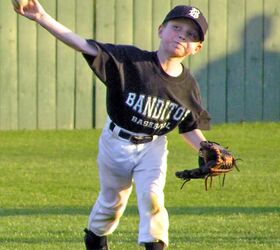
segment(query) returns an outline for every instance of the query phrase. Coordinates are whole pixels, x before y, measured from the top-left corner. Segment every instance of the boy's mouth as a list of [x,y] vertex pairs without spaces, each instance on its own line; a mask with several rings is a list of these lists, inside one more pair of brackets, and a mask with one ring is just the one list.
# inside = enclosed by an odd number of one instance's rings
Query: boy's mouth
[[178,48],[180,48],[186,50],[186,49],[185,45],[181,43],[176,41],[175,43],[175,47]]

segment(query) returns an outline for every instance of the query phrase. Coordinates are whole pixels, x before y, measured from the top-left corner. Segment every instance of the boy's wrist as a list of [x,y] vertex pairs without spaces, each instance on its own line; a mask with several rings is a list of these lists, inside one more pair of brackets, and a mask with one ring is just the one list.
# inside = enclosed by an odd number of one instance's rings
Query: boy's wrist
[[36,16],[35,21],[42,26],[46,26],[44,25],[47,24],[51,17],[50,16],[50,15],[45,12],[43,13],[38,13]]

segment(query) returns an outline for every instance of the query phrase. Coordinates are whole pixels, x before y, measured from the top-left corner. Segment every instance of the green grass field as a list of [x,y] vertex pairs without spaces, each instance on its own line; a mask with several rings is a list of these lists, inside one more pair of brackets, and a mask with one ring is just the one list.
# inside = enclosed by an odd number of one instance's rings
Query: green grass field
[[[244,160],[239,162],[240,172],[234,171],[227,176],[225,186],[220,189],[219,178],[214,178],[213,188],[205,192],[203,180],[192,181],[186,184],[183,190],[179,190],[182,182],[174,176],[176,170],[196,167],[197,155],[192,149],[185,145],[177,131],[169,135],[169,165],[166,189],[166,204],[170,218],[170,249],[174,250],[243,249],[280,249],[280,155],[279,151],[280,141],[280,123],[245,123],[240,124],[214,125],[212,130],[205,133],[207,139],[219,142],[224,146],[228,145],[235,156]],[[100,130],[83,130],[81,131],[56,131],[0,132],[0,249],[23,250],[71,250],[83,249],[83,232],[92,205],[98,194],[98,181],[96,165],[97,146]],[[133,193],[119,227],[115,233],[109,237],[111,250],[132,250],[141,249],[137,244],[138,219],[135,194]]]

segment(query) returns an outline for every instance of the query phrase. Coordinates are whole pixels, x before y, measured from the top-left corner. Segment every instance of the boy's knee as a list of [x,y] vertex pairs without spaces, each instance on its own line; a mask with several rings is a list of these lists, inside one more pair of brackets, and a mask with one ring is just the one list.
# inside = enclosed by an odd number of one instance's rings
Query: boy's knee
[[144,193],[142,196],[142,200],[146,205],[149,211],[152,215],[154,215],[158,213],[162,210],[164,205],[163,204],[162,200],[159,196],[152,192],[148,192],[150,193]]

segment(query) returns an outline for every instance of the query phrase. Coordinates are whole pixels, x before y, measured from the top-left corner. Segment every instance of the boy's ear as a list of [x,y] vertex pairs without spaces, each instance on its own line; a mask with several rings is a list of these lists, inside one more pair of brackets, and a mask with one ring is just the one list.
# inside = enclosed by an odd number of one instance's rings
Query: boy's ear
[[158,28],[158,37],[161,38],[162,30],[163,32],[164,25],[161,24]]
[[194,55],[199,52],[202,48],[203,46],[201,42],[196,46],[196,47],[193,53],[193,55]]

